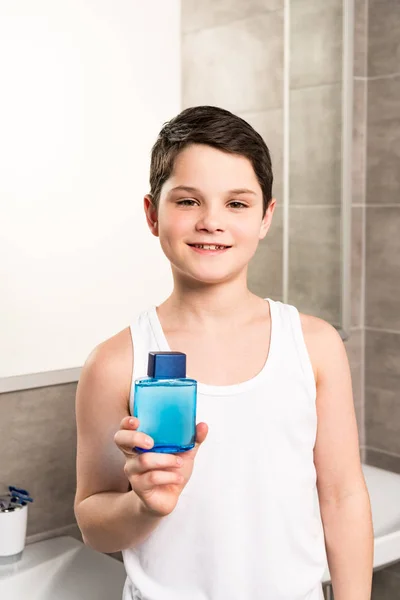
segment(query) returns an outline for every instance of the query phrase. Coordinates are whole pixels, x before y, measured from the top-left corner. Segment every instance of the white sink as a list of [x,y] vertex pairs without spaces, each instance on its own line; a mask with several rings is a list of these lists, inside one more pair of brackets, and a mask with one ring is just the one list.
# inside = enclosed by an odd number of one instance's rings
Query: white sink
[[[400,474],[393,473],[379,468],[363,464],[362,467],[366,483],[370,497],[374,532],[374,569],[378,569],[395,562],[400,561]],[[323,579],[323,583],[330,582],[330,577],[329,569],[327,566]]]
[[26,545],[20,561],[9,565],[0,565],[0,598],[20,600],[121,600],[126,575],[123,564],[111,557],[95,551],[72,537],[62,536]]

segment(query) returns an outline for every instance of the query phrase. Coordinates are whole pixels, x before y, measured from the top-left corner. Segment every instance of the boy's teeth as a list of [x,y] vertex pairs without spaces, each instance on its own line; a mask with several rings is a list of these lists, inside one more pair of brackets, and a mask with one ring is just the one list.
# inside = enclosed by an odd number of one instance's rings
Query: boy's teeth
[[225,248],[225,246],[213,245],[206,245],[194,244],[195,247],[203,249],[216,250]]

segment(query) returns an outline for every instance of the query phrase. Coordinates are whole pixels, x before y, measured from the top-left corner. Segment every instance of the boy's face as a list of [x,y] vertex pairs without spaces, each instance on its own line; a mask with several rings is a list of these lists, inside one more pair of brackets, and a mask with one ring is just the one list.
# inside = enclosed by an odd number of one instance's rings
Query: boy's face
[[[177,156],[171,176],[162,187],[157,215],[152,207],[149,196],[145,196],[145,207],[148,223],[154,235],[159,235],[161,246],[171,265],[185,275],[205,283],[215,283],[228,279],[244,270],[257,249],[259,241],[265,237],[270,225],[276,201],[272,200],[263,219],[263,202],[262,191],[250,161],[242,156],[223,152],[207,145],[194,144],[187,147]],[[223,250],[196,249],[192,244],[208,244],[230,246]]]

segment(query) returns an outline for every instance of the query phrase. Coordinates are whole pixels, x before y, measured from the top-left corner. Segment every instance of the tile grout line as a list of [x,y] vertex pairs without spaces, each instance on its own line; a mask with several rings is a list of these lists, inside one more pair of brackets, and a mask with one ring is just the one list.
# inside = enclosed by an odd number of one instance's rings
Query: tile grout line
[[283,238],[282,291],[283,303],[289,303],[289,209],[290,200],[289,193],[290,169],[290,160],[289,156],[290,148],[290,52],[290,4],[289,0],[284,0],[283,45],[284,43],[283,56],[283,156],[282,173],[283,195],[283,217],[282,234]]
[[[365,54],[364,65],[364,72],[368,77],[368,56],[369,34],[369,8],[368,4],[369,0],[364,0],[364,16],[365,20],[364,41],[364,47],[363,49]],[[353,0],[354,2],[357,0]]]
[[367,331],[375,332],[380,333],[396,334],[398,335],[400,334],[400,330],[394,329],[383,328],[368,326],[366,326],[363,328]]
[[400,72],[396,72],[396,73],[387,74],[378,76],[364,76],[366,77],[360,76],[355,76],[354,79],[358,81],[373,81],[389,79],[393,79],[399,77],[400,77]]
[[341,203],[340,228],[341,252],[340,276],[341,280],[341,328],[347,335],[351,327],[352,307],[351,299],[352,241],[352,160],[353,148],[354,84],[353,76],[354,50],[354,1],[351,1],[342,14],[342,76],[341,109],[342,116],[341,131],[341,191],[340,195]]
[[323,87],[334,86],[338,86],[342,84],[342,80],[334,80],[334,81],[315,83],[317,84],[312,84],[299,86],[294,87],[290,86],[290,91],[293,92],[298,92],[303,90],[316,89]]
[[364,448],[376,452],[383,454],[385,454],[393,458],[397,458],[400,459],[400,455],[396,453],[390,452],[379,448],[373,447],[375,446],[364,445]]
[[377,203],[366,203],[365,206],[366,209],[371,208],[400,208],[400,203],[385,203],[381,204]]
[[[366,247],[366,223],[367,175],[367,142],[368,130],[367,126],[368,122],[368,82],[366,82],[363,89],[365,111],[364,112],[364,138],[362,151],[363,153],[363,196],[364,202],[361,215],[362,220],[361,235],[362,240],[361,245],[362,246],[361,253],[361,306],[360,306],[362,330],[361,337],[361,358],[362,362],[361,379],[361,393],[362,399],[361,412],[362,432],[363,442],[366,446],[367,440],[366,417],[366,396],[365,392],[366,384],[366,324],[365,318],[366,310],[366,260],[367,256]],[[366,29],[368,32],[368,0],[366,0]],[[368,41],[366,50],[368,51]],[[366,58],[367,66],[368,69],[368,62]],[[364,459],[366,454],[364,450]]]

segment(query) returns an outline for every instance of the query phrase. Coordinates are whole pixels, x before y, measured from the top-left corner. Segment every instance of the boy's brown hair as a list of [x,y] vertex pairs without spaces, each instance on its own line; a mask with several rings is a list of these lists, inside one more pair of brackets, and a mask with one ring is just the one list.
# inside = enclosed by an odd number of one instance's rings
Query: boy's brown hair
[[272,198],[272,189],[273,177],[270,153],[268,148],[262,137],[243,119],[224,109],[218,107],[205,105],[191,107],[184,110],[171,120],[164,124],[152,149],[150,169],[150,193],[154,206],[158,208],[161,189],[166,180],[171,176],[178,153],[191,144],[205,144],[223,151],[241,155],[250,160],[263,193],[263,217]]

